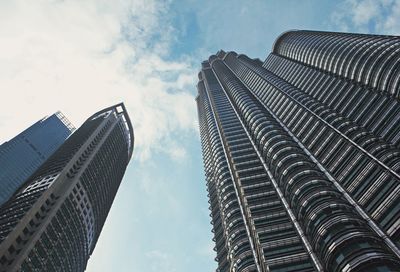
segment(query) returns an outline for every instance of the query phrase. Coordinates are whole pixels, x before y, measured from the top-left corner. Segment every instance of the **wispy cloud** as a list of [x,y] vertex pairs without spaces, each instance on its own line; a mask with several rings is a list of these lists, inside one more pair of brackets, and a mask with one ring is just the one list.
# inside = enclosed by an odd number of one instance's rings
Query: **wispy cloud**
[[347,0],[340,4],[333,12],[331,16],[331,23],[342,31],[356,31],[366,33],[373,32],[371,33],[396,35],[400,34],[400,1],[394,0]]
[[187,57],[177,58],[173,61],[165,59],[174,40],[174,29],[168,21],[168,2],[146,0],[130,1],[27,1],[17,0],[15,1],[1,1],[0,6],[0,43],[2,47],[0,54],[0,82],[2,97],[0,104],[2,111],[0,115],[2,134],[0,140],[4,141],[39,118],[60,109],[77,125],[94,112],[113,103],[125,101],[134,124],[136,137],[136,156],[142,161],[148,159],[155,152],[165,152],[176,158],[183,156],[185,150],[168,148],[164,146],[177,146],[180,135],[195,133],[195,113],[193,88],[196,74]]

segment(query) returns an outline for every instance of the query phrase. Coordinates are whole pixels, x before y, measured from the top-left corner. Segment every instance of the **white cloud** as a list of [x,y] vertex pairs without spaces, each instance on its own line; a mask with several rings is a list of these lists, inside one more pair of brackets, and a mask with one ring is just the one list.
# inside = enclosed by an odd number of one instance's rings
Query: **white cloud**
[[353,13],[353,22],[358,26],[362,25],[367,23],[374,18],[379,15],[379,7],[380,3],[376,1],[373,1],[370,0],[366,1],[352,1],[350,2],[352,5],[351,9]]
[[188,60],[169,61],[165,59],[173,42],[174,30],[167,21],[168,3],[147,0],[121,1],[92,0],[84,1],[16,1],[0,1],[0,83],[2,98],[0,102],[1,111],[0,116],[1,142],[8,139],[37,120],[60,109],[74,124],[79,125],[94,112],[112,104],[124,101],[130,114],[135,130],[135,154],[141,161],[149,158],[153,152],[166,152],[174,158],[182,156],[185,152],[180,149],[164,148],[169,145],[177,146],[180,134],[191,133],[196,130],[195,123],[196,116],[193,89],[196,73]]
[[392,34],[396,34],[396,35],[400,34],[400,1],[395,1],[391,6],[390,8],[391,12],[387,15],[385,20],[384,20],[382,28],[383,28],[385,32]]
[[339,28],[342,31],[354,31],[367,33],[372,32],[377,34],[400,35],[400,1],[396,0],[347,0],[340,4],[332,14],[331,19],[332,24]]

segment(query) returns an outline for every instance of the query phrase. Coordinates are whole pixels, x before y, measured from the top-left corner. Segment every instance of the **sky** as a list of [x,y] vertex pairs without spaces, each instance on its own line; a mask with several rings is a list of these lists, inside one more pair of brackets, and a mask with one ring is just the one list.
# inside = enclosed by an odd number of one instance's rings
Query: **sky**
[[231,50],[264,60],[271,50],[273,42],[282,32],[292,29],[304,29],[400,35],[400,0],[349,0],[339,1],[317,0],[312,1],[210,0],[163,1],[155,0],[0,0],[0,143],[8,140],[39,119],[60,109],[77,128],[85,119],[98,110],[123,101],[126,105],[135,130],[135,150],[95,249],[88,263],[87,272],[112,271],[149,271],[194,272],[215,271],[216,267],[205,183],[202,164],[195,99],[197,78],[201,62],[220,49]]

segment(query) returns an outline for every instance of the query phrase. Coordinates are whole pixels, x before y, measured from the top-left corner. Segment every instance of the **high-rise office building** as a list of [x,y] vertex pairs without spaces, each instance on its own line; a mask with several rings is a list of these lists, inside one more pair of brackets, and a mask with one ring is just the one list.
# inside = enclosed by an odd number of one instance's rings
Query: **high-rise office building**
[[283,34],[275,41],[272,52],[264,62],[231,52],[220,51],[203,62],[199,77],[197,102],[203,155],[218,266],[217,271],[396,271],[400,271],[400,37],[307,31],[290,31]]
[[22,132],[12,139],[0,145],[0,205],[7,201],[26,180],[45,162],[73,131],[74,128],[61,112],[58,112],[37,122]]
[[67,271],[76,272],[85,270],[88,259],[94,248],[132,154],[134,141],[133,130],[129,117],[122,103],[98,112],[87,119],[82,126],[73,133],[65,142],[28,180],[25,184],[0,210],[0,271]]

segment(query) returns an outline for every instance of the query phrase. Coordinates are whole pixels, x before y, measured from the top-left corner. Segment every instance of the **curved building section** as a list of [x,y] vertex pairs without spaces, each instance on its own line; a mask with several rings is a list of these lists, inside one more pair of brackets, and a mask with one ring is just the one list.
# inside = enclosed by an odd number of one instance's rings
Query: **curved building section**
[[[281,35],[275,43],[273,51],[264,62],[231,52],[220,51],[203,63],[198,87],[199,95],[197,99],[204,159],[209,152],[204,143],[209,128],[218,131],[218,146],[224,155],[215,165],[205,160],[206,180],[210,190],[213,229],[218,231],[216,251],[218,260],[223,262],[216,271],[398,271],[400,264],[400,110],[395,77],[399,72],[398,37],[305,31],[290,31]],[[248,244],[242,245],[228,230],[237,224],[224,216],[224,208],[230,207],[231,203],[237,203],[241,239],[248,238]],[[227,167],[233,190],[222,188],[209,177],[222,171],[221,166]],[[253,257],[250,266],[239,267],[243,259],[230,250],[231,245]],[[215,198],[220,199],[219,209],[213,208]],[[214,124],[201,121],[208,117]],[[383,78],[392,78],[383,84]],[[223,239],[225,247],[219,245]],[[208,103],[199,103],[202,99]]]
[[[254,80],[250,81],[242,77],[251,87],[262,82],[266,83],[263,87],[255,91],[259,98],[267,104],[274,105],[279,108],[291,108],[290,111],[281,111],[277,114],[281,115],[283,121],[290,120],[286,125],[291,131],[308,149],[352,197],[369,214],[370,218],[376,221],[384,231],[398,244],[399,230],[399,221],[400,215],[398,205],[400,201],[398,192],[400,179],[398,174],[400,153],[398,149],[371,135],[364,129],[343,118],[322,104],[315,101],[299,90],[291,86],[273,74],[261,69],[252,72],[249,67],[250,62],[237,61],[238,65],[252,75]],[[279,101],[274,100],[275,95]]]
[[[382,252],[377,254],[375,260],[377,266],[388,264],[396,258],[390,255],[390,250],[382,251],[381,247],[372,242],[363,250],[358,251],[359,255],[353,254],[339,261],[336,255],[348,246],[363,242],[370,236],[372,241],[379,240],[383,244],[382,240],[373,233],[366,225],[350,204],[343,200],[341,194],[307,156],[302,149],[286,131],[284,124],[277,123],[276,120],[291,120],[285,115],[292,107],[282,107],[277,101],[285,102],[275,93],[271,92],[272,97],[266,100],[272,103],[256,105],[262,101],[254,100],[249,91],[226,66],[219,62],[219,69],[224,71],[222,75],[230,75],[230,79],[225,79],[226,83],[230,82],[234,87],[227,87],[232,93],[232,98],[236,99],[240,111],[244,113],[244,121],[249,128],[258,128],[267,127],[272,130],[261,133],[253,134],[254,139],[263,151],[263,155],[276,179],[280,181],[280,189],[286,192],[285,198],[290,204],[316,252],[324,254],[320,258],[326,265],[325,269],[331,268],[335,271],[340,271],[348,265],[359,267],[363,264],[354,260],[369,256],[369,252]],[[347,235],[348,239],[342,241],[341,247],[338,246],[338,240],[325,238],[326,232],[321,237],[321,229],[329,230],[334,229],[343,236]],[[265,116],[272,114],[263,121],[259,121],[253,117],[262,112],[262,107],[266,108]],[[227,56],[224,60],[233,66],[234,59]],[[303,173],[312,173],[314,178],[305,179]],[[246,116],[246,107],[252,108],[252,112]]]
[[73,134],[67,140],[27,182],[25,187],[20,190],[0,211],[0,271],[84,271],[90,255],[94,248],[133,151],[133,131],[124,105],[122,103],[101,111],[92,116]]
[[394,97],[388,96],[382,93],[372,91],[354,82],[349,81],[311,67],[304,66],[294,61],[286,59],[282,57],[270,54],[264,63],[264,67],[270,72],[303,92],[303,96],[307,96],[324,105],[324,107],[335,115],[340,116],[345,121],[350,121],[355,125],[361,127],[364,131],[389,145],[400,147],[400,101]]
[[369,88],[385,92],[399,99],[400,93],[400,38],[396,36],[386,36],[343,33],[324,32],[299,30],[285,33],[276,41],[273,49],[273,53],[309,66],[314,67],[358,83],[364,85]]

